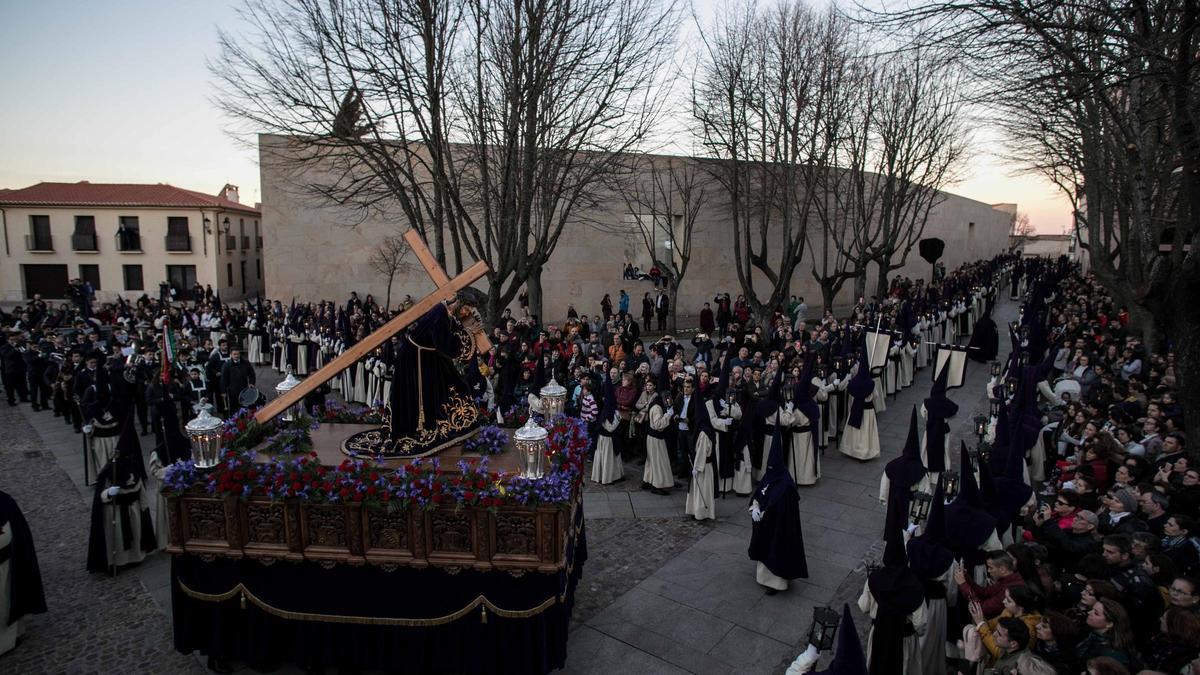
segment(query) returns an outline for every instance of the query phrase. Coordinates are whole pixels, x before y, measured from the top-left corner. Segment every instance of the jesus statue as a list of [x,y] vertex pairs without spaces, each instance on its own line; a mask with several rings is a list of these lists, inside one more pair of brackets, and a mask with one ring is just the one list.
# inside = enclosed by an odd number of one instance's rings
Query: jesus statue
[[475,353],[473,330],[478,328],[478,317],[473,308],[465,304],[438,304],[400,334],[399,344],[395,351],[394,372],[390,400],[386,403],[388,418],[383,428],[356,433],[344,442],[343,449],[349,454],[362,454],[409,458],[425,456],[464,442],[479,430],[478,410],[469,388],[454,363],[468,361]]

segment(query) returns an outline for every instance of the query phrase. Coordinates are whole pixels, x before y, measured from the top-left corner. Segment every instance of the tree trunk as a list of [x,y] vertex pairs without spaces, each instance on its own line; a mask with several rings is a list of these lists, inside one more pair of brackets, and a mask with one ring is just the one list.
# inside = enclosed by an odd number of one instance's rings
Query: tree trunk
[[877,281],[875,294],[880,301],[886,298],[888,294],[888,288],[889,262],[885,260],[876,262],[879,271]]
[[543,325],[547,323],[546,319],[543,315],[543,292],[541,280],[542,269],[540,266],[533,269],[527,277],[525,285],[528,297],[529,308],[529,312],[532,317],[536,317],[538,322]]
[[[1171,345],[1176,357],[1175,365],[1178,385],[1176,389],[1180,404],[1183,410],[1185,426],[1195,436],[1195,430],[1200,429],[1200,387],[1194,383],[1200,382],[1200,313],[1196,309],[1194,296],[1172,294],[1171,304],[1174,314],[1170,333],[1172,341]],[[1200,444],[1194,441],[1188,445],[1190,457],[1200,457]]]
[[674,336],[677,331],[677,313],[678,309],[677,302],[677,284],[672,280],[667,283],[668,298],[670,303],[670,309],[668,323],[668,328]]
[[821,281],[821,292],[823,309],[822,314],[826,312],[833,312],[833,306],[835,301],[837,290],[833,281]]
[[865,298],[866,293],[867,273],[867,266],[864,265],[859,268],[860,270],[859,274],[854,277],[854,295],[853,302],[857,302],[859,298]]
[[385,313],[390,312],[390,299],[394,278],[394,273],[388,277],[386,292],[385,297]]

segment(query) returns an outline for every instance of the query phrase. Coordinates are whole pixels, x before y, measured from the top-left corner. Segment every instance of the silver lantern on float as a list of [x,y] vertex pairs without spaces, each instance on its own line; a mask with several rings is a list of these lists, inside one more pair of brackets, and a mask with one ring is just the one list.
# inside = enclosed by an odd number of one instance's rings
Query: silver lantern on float
[[564,413],[567,395],[567,391],[562,385],[558,384],[552,376],[548,384],[541,388],[539,395],[542,410],[547,424],[551,424],[554,418]]
[[197,417],[187,423],[185,430],[191,443],[193,461],[198,469],[211,469],[219,463],[223,428],[222,420],[209,414],[210,406],[201,405]]
[[548,433],[546,429],[536,424],[531,417],[514,435],[514,443],[521,461],[522,470],[520,475],[531,480],[541,478],[543,474],[543,463],[547,448]]
[[[286,377],[274,387],[277,397],[281,397],[285,395],[300,384],[301,380],[295,377],[292,367],[288,366]],[[300,418],[303,414],[303,401],[301,400],[289,406],[282,414],[282,422],[291,422]]]

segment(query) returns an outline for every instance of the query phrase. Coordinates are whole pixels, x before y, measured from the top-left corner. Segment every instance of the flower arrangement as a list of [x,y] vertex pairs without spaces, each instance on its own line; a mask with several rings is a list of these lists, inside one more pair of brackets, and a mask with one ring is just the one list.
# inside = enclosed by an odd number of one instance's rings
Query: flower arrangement
[[465,443],[465,449],[472,452],[477,452],[483,455],[495,455],[503,452],[509,439],[509,434],[496,425],[488,425],[481,428],[479,432]]
[[175,462],[166,467],[162,482],[164,492],[182,493],[194,485],[198,479],[198,473],[194,460],[188,459]]
[[386,410],[381,404],[373,407],[354,405],[350,405],[334,400],[326,401],[325,407],[314,408],[313,413],[316,418],[325,423],[352,424],[383,424],[387,416]]
[[[321,465],[315,453],[299,448],[299,439],[320,423],[312,419],[286,425],[256,425],[248,411],[241,411],[226,423],[226,432],[241,431],[243,435],[227,439],[220,464],[209,472],[200,472],[190,460],[170,465],[163,479],[164,492],[178,493],[201,488],[209,494],[238,498],[263,497],[272,500],[295,499],[312,503],[358,503],[367,507],[392,509],[479,508],[495,509],[507,502],[528,506],[568,504],[582,481],[584,463],[589,445],[585,422],[577,418],[558,417],[548,431],[548,472],[540,479],[528,479],[515,474],[491,472],[488,457],[459,460],[456,471],[443,470],[437,458],[418,458],[396,469],[385,468],[368,459],[351,457],[334,468]],[[504,447],[508,434],[496,427],[487,427],[481,432],[478,450]],[[271,445],[293,448],[264,463],[256,463],[258,454],[253,450],[265,437]],[[331,415],[345,420],[352,412],[336,409]],[[244,439],[244,435],[259,435],[259,442]],[[263,435],[268,429],[275,432],[269,436]]]

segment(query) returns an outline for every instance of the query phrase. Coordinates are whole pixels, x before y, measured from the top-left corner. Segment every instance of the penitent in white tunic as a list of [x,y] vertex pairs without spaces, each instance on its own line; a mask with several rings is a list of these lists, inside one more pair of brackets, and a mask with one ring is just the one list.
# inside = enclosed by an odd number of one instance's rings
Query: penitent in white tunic
[[857,428],[848,423],[851,410],[846,410],[847,420],[839,446],[839,451],[846,455],[859,460],[869,460],[880,456],[880,448],[879,433],[876,416],[876,409],[863,408],[861,423]]
[[[903,662],[900,668],[896,670],[896,675],[921,675],[922,656],[919,637],[924,631],[926,620],[926,612],[925,605],[921,604],[913,613],[909,615],[909,619],[915,629],[913,634],[903,638]],[[860,610],[874,622],[878,605],[866,582],[857,604]],[[866,650],[867,662],[870,663],[870,657],[873,646],[874,628],[873,624],[868,634]]]
[[[808,417],[798,410],[792,410],[790,414],[792,431],[791,448],[788,466],[794,481],[798,485],[814,485],[820,477],[818,461],[814,448],[813,435],[820,430],[811,429],[812,424]],[[810,431],[796,431],[808,427]]]
[[[643,482],[650,483],[654,488],[665,489],[674,487],[674,479],[671,469],[667,445],[664,439],[647,436],[646,441],[647,456],[643,476]],[[670,409],[665,410],[661,404],[657,403],[649,408],[648,416],[650,429],[656,432],[663,432],[668,426],[673,415]]]
[[[592,480],[600,484],[611,484],[624,475],[623,460],[615,455],[611,436],[598,435],[593,463]],[[611,434],[615,432],[620,422],[619,417],[604,423],[603,428]]]
[[[685,504],[685,514],[692,515],[696,520],[717,519],[714,485],[714,472],[717,466],[708,460],[715,454],[714,439],[705,433],[700,433],[697,438],[693,462],[693,476]],[[719,421],[717,417],[712,417],[712,423],[715,428]]]

